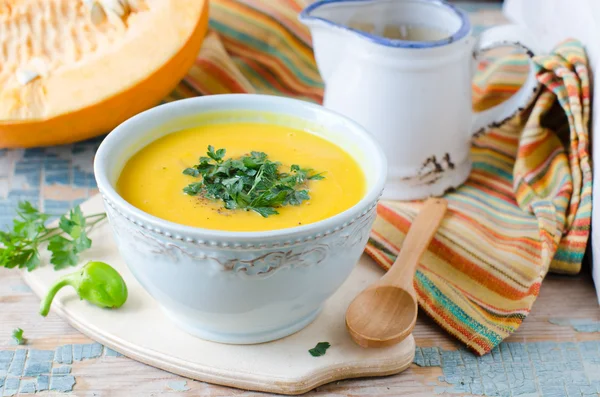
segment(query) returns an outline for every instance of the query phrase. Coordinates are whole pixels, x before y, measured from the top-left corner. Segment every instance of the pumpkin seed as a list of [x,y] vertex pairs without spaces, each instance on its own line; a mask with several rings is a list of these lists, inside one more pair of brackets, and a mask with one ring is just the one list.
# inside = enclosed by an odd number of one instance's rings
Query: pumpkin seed
[[49,74],[49,68],[47,62],[43,59],[39,57],[32,57],[28,62],[15,72],[16,78],[21,85],[25,85],[34,80],[38,78],[46,78]]
[[91,7],[90,14],[92,21],[95,25],[99,25],[103,23],[107,20],[113,25],[120,29],[126,29],[125,23],[122,21],[127,17],[131,11],[128,0],[83,0],[85,4]]
[[105,8],[106,14],[106,16],[110,24],[114,27],[121,31],[125,31],[126,30],[126,26],[121,16],[120,16],[115,12],[110,9]]
[[18,82],[22,85],[26,85],[30,82],[40,77],[40,74],[34,71],[25,69],[20,69],[16,71],[16,78]]
[[128,5],[126,0],[100,0],[105,11],[112,12],[121,18],[125,17],[128,13]]
[[106,19],[107,18],[106,13],[103,7],[98,2],[94,1],[91,8],[90,15],[93,24],[95,25],[99,25],[103,23]]

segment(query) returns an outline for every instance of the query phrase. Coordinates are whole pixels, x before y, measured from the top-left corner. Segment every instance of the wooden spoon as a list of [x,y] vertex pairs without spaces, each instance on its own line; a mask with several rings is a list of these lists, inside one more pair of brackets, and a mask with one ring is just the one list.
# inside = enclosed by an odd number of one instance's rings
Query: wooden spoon
[[357,344],[363,347],[382,347],[394,345],[405,339],[412,331],[415,325],[418,310],[416,293],[413,282],[416,269],[421,257],[433,238],[443,218],[447,208],[447,200],[440,198],[430,198],[425,202],[424,206],[414,221],[405,239],[401,250],[395,262],[385,275],[376,283],[370,286],[360,293],[352,302],[346,311],[346,326],[351,336]]

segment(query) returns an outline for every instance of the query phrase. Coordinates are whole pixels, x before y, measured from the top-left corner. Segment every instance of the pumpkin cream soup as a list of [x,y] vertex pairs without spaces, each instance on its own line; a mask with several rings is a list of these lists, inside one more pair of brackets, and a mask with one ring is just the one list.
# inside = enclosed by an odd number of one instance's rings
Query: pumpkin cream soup
[[132,157],[124,167],[117,184],[118,193],[132,205],[154,216],[180,224],[210,229],[233,231],[261,231],[287,228],[316,222],[337,214],[355,205],[364,196],[366,185],[364,174],[354,159],[342,149],[329,141],[307,132],[277,125],[254,123],[230,123],[209,125],[172,133],[148,145]]

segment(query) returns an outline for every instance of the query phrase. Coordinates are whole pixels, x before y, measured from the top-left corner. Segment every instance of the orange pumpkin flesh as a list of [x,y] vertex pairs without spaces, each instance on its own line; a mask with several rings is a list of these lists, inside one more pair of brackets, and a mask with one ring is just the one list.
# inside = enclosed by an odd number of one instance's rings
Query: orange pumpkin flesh
[[[184,76],[192,65],[202,44],[208,25],[208,0],[146,0],[148,8],[128,20],[127,30],[99,51],[86,54],[72,64],[59,64],[57,68],[26,84],[20,84],[15,77],[15,66],[10,70],[0,65],[0,148],[43,146],[69,143],[86,139],[108,132],[126,119],[156,104],[169,93]],[[11,17],[7,13],[19,16],[15,11],[19,6],[35,7],[39,2],[53,2],[67,10],[69,5],[82,0],[0,0],[0,24]],[[91,25],[87,20],[81,21],[85,16],[85,5],[78,4],[79,19],[71,17],[74,23]],[[105,22],[99,27],[92,26],[85,29],[113,29]],[[8,57],[7,52],[0,52],[0,61]],[[13,10],[6,10],[6,4],[12,5]]]

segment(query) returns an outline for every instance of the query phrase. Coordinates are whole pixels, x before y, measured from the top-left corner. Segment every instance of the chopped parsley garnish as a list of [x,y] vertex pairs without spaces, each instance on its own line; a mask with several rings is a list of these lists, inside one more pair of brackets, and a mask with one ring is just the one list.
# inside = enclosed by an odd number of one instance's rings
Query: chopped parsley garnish
[[193,196],[199,196],[212,200],[222,201],[225,208],[231,210],[239,209],[249,211],[254,211],[264,217],[278,214],[277,208],[288,205],[299,205],[310,199],[308,187],[308,181],[325,179],[322,173],[315,173],[312,169],[291,165],[289,172],[280,172],[281,163],[269,160],[267,154],[254,151],[239,158],[233,158],[225,159],[226,149],[215,150],[213,146],[208,146],[207,157],[200,157],[199,164],[184,170],[183,174],[202,179],[190,184],[183,189],[184,193]]
[[39,248],[42,243],[48,242],[48,250],[52,253],[51,262],[56,270],[77,264],[80,253],[91,247],[91,241],[86,234],[98,223],[106,218],[106,214],[102,213],[88,216],[84,216],[79,206],[72,209],[68,215],[61,216],[58,227],[50,228],[46,227],[45,223],[52,215],[41,212],[26,201],[18,203],[17,216],[13,221],[12,230],[0,231],[0,267],[13,268],[26,268],[30,271],[39,266],[40,262]]
[[313,357],[317,357],[325,355],[328,348],[331,346],[329,342],[319,342],[315,347],[309,350],[309,352]]

